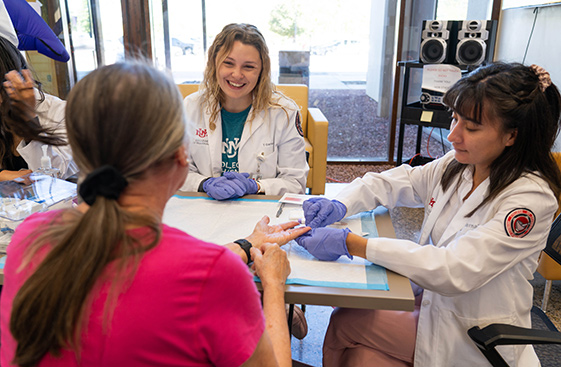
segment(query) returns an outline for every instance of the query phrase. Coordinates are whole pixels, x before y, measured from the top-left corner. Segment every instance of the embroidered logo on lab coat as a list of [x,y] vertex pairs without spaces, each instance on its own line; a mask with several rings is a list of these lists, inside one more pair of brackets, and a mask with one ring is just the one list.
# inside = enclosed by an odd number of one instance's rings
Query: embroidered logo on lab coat
[[525,236],[530,232],[533,227],[535,223],[535,217],[534,213],[530,210],[525,208],[517,208],[508,213],[505,219],[504,224],[506,233],[511,237],[521,238]]
[[203,138],[207,137],[207,130],[203,128],[198,128],[195,133],[199,138]]
[[296,116],[296,120],[295,122],[296,128],[299,134],[299,135],[303,137],[304,135],[301,123],[300,114],[300,112],[297,112]]

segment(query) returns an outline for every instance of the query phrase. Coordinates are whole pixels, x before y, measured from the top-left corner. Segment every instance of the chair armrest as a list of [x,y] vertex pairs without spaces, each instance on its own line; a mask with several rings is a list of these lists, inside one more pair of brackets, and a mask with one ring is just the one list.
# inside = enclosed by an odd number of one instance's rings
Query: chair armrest
[[328,121],[319,108],[308,108],[308,113],[306,133],[306,137],[312,146],[313,148],[313,173],[311,194],[316,195],[325,194],[326,170],[327,153],[328,131]]
[[[306,136],[315,147],[315,142],[327,142],[328,122],[326,118],[319,108],[308,108],[307,136]],[[327,145],[325,145],[326,150],[327,152]]]
[[536,344],[561,344],[561,333],[557,331],[529,329],[506,324],[492,324],[482,329],[476,326],[468,330],[468,334],[473,341],[481,348],[488,349],[500,345],[513,345]]
[[504,324],[492,324],[482,329],[477,326],[473,327],[468,330],[468,335],[474,342],[478,348],[492,366],[501,367],[508,367],[508,365],[495,347],[501,345],[515,345],[538,344],[561,344],[561,333],[554,331],[530,329]]

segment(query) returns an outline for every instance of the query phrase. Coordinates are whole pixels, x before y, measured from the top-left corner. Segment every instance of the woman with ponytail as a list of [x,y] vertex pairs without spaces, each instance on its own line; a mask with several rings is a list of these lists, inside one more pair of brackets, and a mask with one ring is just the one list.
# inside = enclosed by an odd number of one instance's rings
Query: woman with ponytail
[[[250,251],[235,243],[219,246],[198,240],[161,222],[166,201],[181,187],[189,171],[184,116],[180,94],[175,85],[166,75],[140,62],[108,65],[94,71],[81,80],[70,93],[66,111],[68,138],[81,174],[79,192],[84,202],[75,208],[32,215],[18,227],[8,248],[1,308],[1,366],[238,366],[290,365],[290,344],[284,308],[284,283],[290,269],[286,255],[273,241],[281,246],[307,229],[290,229],[296,222],[269,227],[266,216],[245,240],[253,245]],[[263,305],[246,264],[252,260],[263,283]]]

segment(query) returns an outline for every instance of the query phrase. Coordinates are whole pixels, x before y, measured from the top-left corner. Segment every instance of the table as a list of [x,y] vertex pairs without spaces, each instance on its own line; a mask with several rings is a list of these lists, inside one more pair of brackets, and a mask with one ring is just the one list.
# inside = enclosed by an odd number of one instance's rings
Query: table
[[[352,289],[297,285],[286,285],[285,302],[291,304],[302,304],[331,306],[353,308],[399,310],[408,311],[414,311],[414,296],[408,279],[387,269],[389,291]],[[375,213],[375,218],[378,229],[379,235],[385,237],[396,237],[389,213],[384,207],[378,207]],[[266,200],[278,200],[280,197],[261,195],[250,195],[243,198]],[[204,193],[178,193],[179,196],[206,197]],[[3,284],[3,270],[0,270],[0,284]],[[256,282],[257,286],[261,291],[261,284]]]
[[[286,285],[285,302],[291,304],[302,304],[371,309],[378,309],[414,311],[414,297],[409,279],[386,269],[388,279],[389,291],[379,290],[368,290],[298,285]],[[380,236],[385,237],[395,237],[394,229],[387,208],[380,207],[375,210],[376,225]],[[279,196],[257,195],[248,195],[243,199],[272,200],[279,200]],[[177,196],[192,197],[207,197],[202,193],[178,193]],[[261,290],[261,283],[256,283],[259,290]],[[166,222],[166,216],[164,212],[164,222]],[[189,232],[189,229],[184,227],[185,231]],[[255,225],[256,221],[250,224]]]

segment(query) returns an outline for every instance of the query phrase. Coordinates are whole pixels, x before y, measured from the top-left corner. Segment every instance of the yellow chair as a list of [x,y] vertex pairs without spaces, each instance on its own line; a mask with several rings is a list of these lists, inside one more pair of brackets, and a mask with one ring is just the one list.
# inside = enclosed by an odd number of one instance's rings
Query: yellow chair
[[[294,84],[279,84],[276,88],[290,98],[293,99],[300,108],[302,119],[302,125],[310,169],[308,174],[306,187],[310,189],[310,194],[315,195],[325,194],[328,128],[328,122],[322,112],[317,108],[308,108],[308,88],[306,85]],[[198,90],[199,84],[178,84],[178,88],[184,97]]]
[[[561,280],[561,264],[560,264],[545,252],[542,251],[540,256],[537,270],[546,280],[542,302],[542,306],[541,308],[545,313],[546,310],[553,280]],[[561,169],[561,152],[554,152],[553,155],[556,161],[559,168]],[[558,198],[559,202],[559,209],[555,215],[556,219],[561,212],[561,198]]]

